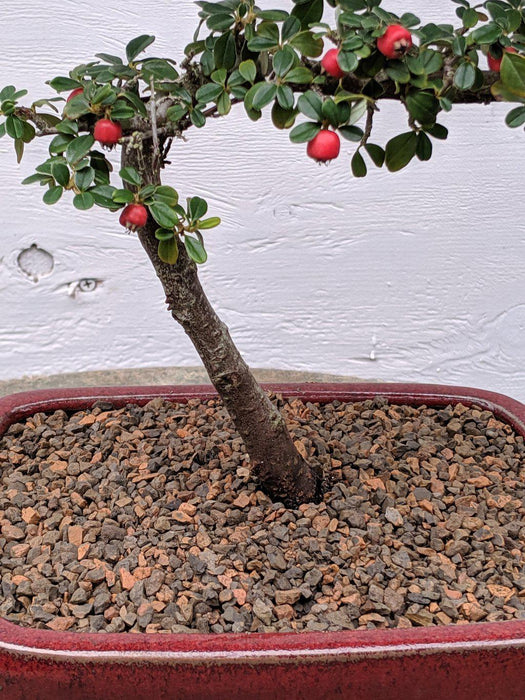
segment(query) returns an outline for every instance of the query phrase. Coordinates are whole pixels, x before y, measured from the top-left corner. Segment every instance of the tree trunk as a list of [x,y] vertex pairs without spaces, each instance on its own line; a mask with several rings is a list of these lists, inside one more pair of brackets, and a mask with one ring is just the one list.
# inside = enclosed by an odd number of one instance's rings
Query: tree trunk
[[[157,226],[151,216],[145,227],[139,230],[139,239],[152,263],[165,292],[168,307],[173,317],[183,328],[195,347],[210,377],[243,440],[251,461],[253,473],[264,492],[274,500],[292,506],[319,499],[321,491],[321,473],[318,467],[308,465],[297,451],[282,416],[256,381],[233,342],[226,326],[218,317],[207,298],[199,281],[196,265],[188,256],[183,245],[179,245],[179,258],[175,265],[166,264],[159,258],[157,250],[158,242],[154,234]],[[160,167],[154,166],[152,148],[146,149],[150,142],[145,142],[142,152],[136,149],[123,149],[122,166],[134,166],[141,174],[144,184],[160,184]]]

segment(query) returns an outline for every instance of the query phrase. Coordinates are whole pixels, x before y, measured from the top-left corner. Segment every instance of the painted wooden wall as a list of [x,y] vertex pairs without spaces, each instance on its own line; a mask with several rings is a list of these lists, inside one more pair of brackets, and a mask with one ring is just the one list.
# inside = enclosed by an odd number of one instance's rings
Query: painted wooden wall
[[[435,156],[428,164],[417,163],[397,175],[375,170],[365,181],[353,179],[348,168],[353,145],[344,141],[342,158],[325,168],[306,159],[304,146],[291,144],[286,133],[276,131],[267,119],[254,125],[239,108],[233,115],[188,133],[188,143],[177,143],[165,182],[178,188],[183,197],[198,194],[209,199],[211,212],[222,217],[224,224],[207,235],[209,261],[201,270],[205,286],[251,366],[325,371],[371,378],[473,385],[525,398],[525,227],[522,213],[525,134],[504,126],[505,104],[458,108],[441,120],[450,130],[449,141],[436,143]],[[0,379],[61,372],[136,366],[196,365],[199,357],[165,310],[162,293],[136,238],[120,230],[115,215],[100,210],[78,213],[71,205],[50,207],[41,204],[39,188],[18,185],[46,155],[45,144],[39,143],[17,167],[11,143],[5,138],[0,143]],[[52,95],[43,81],[100,52],[121,53],[127,40],[144,32],[158,36],[156,54],[177,57],[192,34],[196,9],[190,0],[90,0],[27,0],[3,13],[0,82],[30,89],[30,98]],[[392,0],[384,5],[397,12],[410,10],[431,21],[452,19],[455,5],[447,0]],[[375,141],[382,143],[404,128],[404,115],[397,104],[384,105],[377,121]],[[260,0],[261,7],[291,6],[290,0]]]

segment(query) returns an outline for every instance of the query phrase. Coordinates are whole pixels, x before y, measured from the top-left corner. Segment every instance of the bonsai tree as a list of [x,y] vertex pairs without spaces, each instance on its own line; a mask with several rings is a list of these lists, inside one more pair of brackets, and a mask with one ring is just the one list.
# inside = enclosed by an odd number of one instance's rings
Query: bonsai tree
[[[305,156],[325,163],[339,156],[341,137],[356,144],[350,165],[353,177],[364,178],[371,166],[398,172],[416,158],[423,162],[431,159],[434,139],[447,139],[447,129],[437,121],[458,103],[487,103],[498,99],[518,103],[505,119],[511,128],[525,124],[525,3],[521,0],[488,0],[473,6],[466,0],[454,0],[459,25],[424,23],[410,11],[399,17],[383,8],[381,0],[295,0],[293,9],[260,10],[252,0],[199,1],[198,29],[180,61],[144,55],[155,37],[143,34],[127,44],[125,57],[99,53],[94,61],[71,68],[67,76],[54,77],[48,83],[60,96],[38,100],[28,107],[19,103],[27,92],[8,85],[0,91],[0,136],[12,137],[18,161],[35,137],[47,137],[49,156],[23,184],[37,183],[44,188],[43,202],[48,205],[67,200],[80,210],[101,206],[123,226],[136,233],[161,282],[170,313],[189,336],[242,437],[261,488],[273,499],[291,505],[318,499],[322,489],[322,473],[298,453],[280,413],[255,380],[199,283],[198,266],[206,262],[205,238],[208,230],[220,225],[219,218],[208,215],[208,204],[197,194],[183,203],[179,199],[175,173],[170,175],[169,154],[192,127],[199,129],[236,106],[256,122],[267,109],[277,130],[287,130],[294,144],[307,144]],[[374,117],[383,100],[397,100],[406,108],[407,126],[403,133],[393,133],[385,145],[373,142]],[[121,167],[117,178],[103,149],[120,150]],[[322,21],[327,5],[335,10],[333,25]],[[482,69],[486,57],[489,70]]]

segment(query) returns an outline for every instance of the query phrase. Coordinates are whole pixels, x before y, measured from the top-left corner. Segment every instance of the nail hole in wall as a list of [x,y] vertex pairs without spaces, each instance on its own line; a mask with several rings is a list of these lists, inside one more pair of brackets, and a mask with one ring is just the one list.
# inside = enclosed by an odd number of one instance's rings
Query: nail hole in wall
[[20,270],[27,278],[36,283],[42,278],[48,276],[52,273],[54,266],[54,258],[50,253],[40,247],[36,244],[32,244],[29,248],[22,250],[17,257],[17,263]]

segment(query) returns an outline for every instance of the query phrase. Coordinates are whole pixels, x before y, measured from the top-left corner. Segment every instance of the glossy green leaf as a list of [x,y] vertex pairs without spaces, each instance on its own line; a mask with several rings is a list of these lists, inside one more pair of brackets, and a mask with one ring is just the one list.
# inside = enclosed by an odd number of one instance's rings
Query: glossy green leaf
[[128,62],[133,62],[136,57],[141,53],[150,45],[155,41],[155,37],[150,35],[142,35],[135,38],[128,43],[126,47],[126,54]]
[[312,71],[307,68],[303,66],[299,66],[292,68],[286,75],[284,80],[288,83],[293,83],[301,85],[307,84],[311,83],[314,77]]
[[69,183],[71,175],[69,169],[65,163],[55,162],[51,168],[51,172],[58,185],[65,187],[67,187]]
[[129,166],[120,169],[119,176],[123,181],[136,186],[140,186],[142,183],[142,179],[140,175],[134,167]]
[[355,177],[361,178],[367,176],[367,167],[365,162],[359,150],[355,152],[355,153],[351,161],[351,166],[352,172]]
[[418,135],[417,145],[416,150],[416,154],[420,161],[427,161],[431,159],[433,148],[432,143],[425,132],[421,131]]
[[50,205],[55,204],[61,197],[63,193],[63,188],[60,186],[54,186],[49,189],[46,192],[43,196],[43,200],[45,204]]
[[[155,188],[155,199],[159,200],[164,202],[170,206],[175,207],[178,203],[179,197],[177,192],[173,187],[162,185]],[[148,195],[144,194],[141,196],[150,196]]]
[[78,188],[82,191],[86,190],[94,183],[95,177],[95,171],[92,167],[87,167],[75,173],[75,183]]
[[390,140],[387,144],[385,162],[389,171],[394,172],[398,171],[405,167],[412,159],[416,153],[418,137],[414,131],[410,131],[399,135]]
[[375,165],[378,167],[382,167],[384,163],[385,159],[385,153],[384,149],[377,145],[369,143],[368,142],[365,146],[366,151]]
[[188,213],[190,221],[194,222],[202,218],[206,213],[208,209],[208,205],[206,201],[199,197],[194,197],[189,200],[188,207]]
[[178,259],[178,255],[179,255],[177,239],[174,236],[169,239],[165,240],[160,240],[158,244],[158,254],[160,259],[164,262],[171,265],[175,265]]
[[203,220],[198,221],[197,225],[199,229],[203,230],[210,229],[214,228],[220,225],[221,221],[220,217],[210,217],[210,218]]
[[289,40],[290,45],[297,49],[303,56],[317,58],[322,54],[324,45],[322,38],[315,38],[312,32],[308,31],[304,31],[297,34]]
[[207,259],[207,254],[202,243],[197,239],[191,236],[187,235],[183,237],[186,250],[189,256],[192,260],[198,264],[203,264]]
[[68,144],[65,152],[67,161],[72,164],[76,163],[87,155],[94,144],[94,137],[90,134],[86,134],[76,138]]
[[501,80],[504,86],[514,93],[521,97],[525,97],[525,57],[518,54],[513,54],[505,52],[502,60],[501,69]]
[[321,129],[321,125],[317,123],[305,122],[294,127],[290,133],[290,140],[295,143],[303,143],[311,141],[319,132]]
[[525,123],[525,106],[521,106],[512,110],[507,114],[506,119],[506,123],[509,127],[514,128],[521,126]]
[[257,71],[256,66],[253,60],[246,60],[239,64],[238,70],[242,76],[247,82],[254,83],[256,76]]
[[93,207],[95,200],[90,192],[82,192],[74,196],[73,201],[73,205],[79,210],[87,210]]
[[299,97],[297,105],[302,114],[303,114],[311,119],[318,120],[322,120],[323,116],[322,107],[322,101],[318,94],[310,90]]
[[128,204],[134,202],[134,196],[131,191],[126,189],[121,188],[113,190],[112,198],[115,203],[122,204]]
[[266,82],[264,83],[259,83],[258,85],[259,87],[252,101],[253,108],[257,110],[261,110],[275,98],[277,87],[274,83]]
[[454,76],[454,85],[461,90],[467,90],[473,87],[476,77],[476,69],[474,65],[468,61],[464,61],[459,64]]
[[162,201],[157,201],[157,200],[149,205],[149,210],[151,214],[160,227],[167,229],[173,229],[179,222],[179,218],[171,206]]

